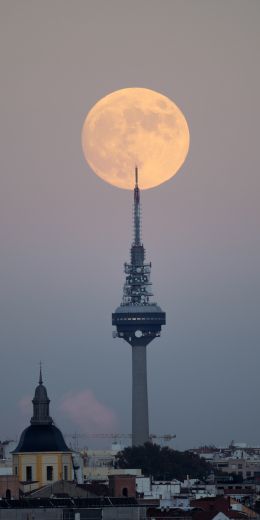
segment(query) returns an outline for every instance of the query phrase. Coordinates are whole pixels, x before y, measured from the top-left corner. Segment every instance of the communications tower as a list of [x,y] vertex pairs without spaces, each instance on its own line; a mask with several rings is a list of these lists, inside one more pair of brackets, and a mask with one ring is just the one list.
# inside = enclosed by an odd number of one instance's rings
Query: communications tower
[[133,446],[141,445],[149,441],[149,424],[148,409],[147,376],[146,346],[155,338],[160,336],[161,328],[166,322],[166,315],[156,303],[149,301],[152,296],[150,279],[151,263],[145,263],[145,250],[141,240],[141,222],[140,191],[138,185],[138,170],[136,167],[135,172],[134,203],[134,239],[131,248],[131,252],[130,263],[124,263],[124,270],[126,277],[123,292],[123,299],[121,304],[112,315],[112,324],[116,326],[115,336],[123,339],[131,345],[132,349],[132,442]]

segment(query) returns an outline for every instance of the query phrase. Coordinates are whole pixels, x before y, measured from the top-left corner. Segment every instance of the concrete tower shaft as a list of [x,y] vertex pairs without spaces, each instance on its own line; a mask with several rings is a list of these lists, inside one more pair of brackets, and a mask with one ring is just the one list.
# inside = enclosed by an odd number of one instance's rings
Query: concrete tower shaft
[[152,295],[150,288],[151,284],[150,279],[151,263],[145,263],[145,250],[141,240],[141,222],[140,191],[138,185],[138,171],[136,167],[135,174],[134,203],[134,239],[131,248],[131,254],[130,263],[125,263],[124,268],[126,276],[123,293],[123,300],[121,304],[112,315],[112,324],[116,326],[116,331],[115,336],[123,339],[132,346],[132,439],[133,445],[141,445],[149,441],[148,395],[147,388],[147,373],[146,350],[147,345],[155,338],[160,336],[161,326],[165,324],[165,314],[157,304],[149,301]]
[[147,376],[146,346],[142,345],[137,345],[132,347],[132,445],[134,446],[143,444],[149,441],[149,424],[148,401]]

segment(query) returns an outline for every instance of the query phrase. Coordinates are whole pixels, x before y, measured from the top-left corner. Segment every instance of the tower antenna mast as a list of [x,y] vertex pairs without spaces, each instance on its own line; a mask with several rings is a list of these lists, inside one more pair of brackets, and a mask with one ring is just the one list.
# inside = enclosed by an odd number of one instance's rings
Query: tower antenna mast
[[121,338],[131,345],[132,349],[132,441],[133,445],[141,445],[149,441],[149,428],[148,405],[146,347],[151,341],[160,335],[162,325],[166,324],[166,319],[165,314],[157,304],[150,301],[152,296],[150,279],[151,263],[145,263],[145,250],[141,240],[141,217],[140,194],[138,183],[138,169],[136,165],[135,172],[134,203],[134,239],[131,248],[131,255],[130,262],[124,264],[124,270],[126,275],[123,293],[123,299],[121,304],[112,315],[112,324],[116,326],[116,331],[113,336]]
[[134,199],[134,241],[135,245],[140,245],[141,237],[141,218],[140,197],[140,192],[138,184],[138,168],[136,165],[135,170],[135,178]]

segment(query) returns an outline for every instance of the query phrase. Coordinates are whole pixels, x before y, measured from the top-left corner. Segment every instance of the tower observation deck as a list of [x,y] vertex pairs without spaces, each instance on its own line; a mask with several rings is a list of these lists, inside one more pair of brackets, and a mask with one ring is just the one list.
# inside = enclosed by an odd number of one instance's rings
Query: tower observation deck
[[115,336],[123,339],[132,346],[132,441],[133,445],[141,445],[149,441],[149,427],[147,381],[146,346],[155,338],[160,336],[161,330],[161,326],[166,323],[166,315],[158,305],[149,300],[152,296],[150,279],[151,263],[145,263],[145,250],[141,240],[141,221],[140,192],[138,184],[138,171],[136,167],[135,172],[134,205],[134,239],[131,248],[130,263],[124,263],[124,269],[126,276],[123,292],[123,299],[121,304],[112,315],[112,323],[116,328]]

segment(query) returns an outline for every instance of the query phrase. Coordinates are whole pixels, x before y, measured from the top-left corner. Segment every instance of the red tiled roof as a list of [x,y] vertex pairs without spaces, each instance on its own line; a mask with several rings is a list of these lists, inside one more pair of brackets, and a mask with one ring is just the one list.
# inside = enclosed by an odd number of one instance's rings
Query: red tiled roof
[[193,516],[193,520],[211,520],[220,512],[222,513],[230,519],[245,519],[246,517],[245,515],[237,511],[233,510],[225,511],[226,512],[222,511],[214,510],[216,511],[198,511],[191,516]]
[[223,511],[221,512],[229,511],[230,507],[230,498],[228,497],[224,497],[220,496],[222,497],[213,497],[194,499],[190,502],[192,507],[198,507],[206,511]]
[[194,520],[210,520],[216,516],[220,512],[221,512],[231,519],[238,519],[245,518],[246,515],[238,511],[231,509],[230,504],[230,497],[212,497],[210,498],[203,498],[191,501],[191,506],[201,508],[202,511],[197,511],[193,516]]
[[216,515],[217,514],[216,511],[196,511],[192,516],[193,520],[212,520]]
[[224,489],[224,494],[227,495],[248,495],[253,494],[256,492],[252,489],[248,489],[242,488],[244,489],[238,489],[235,488],[231,489]]

